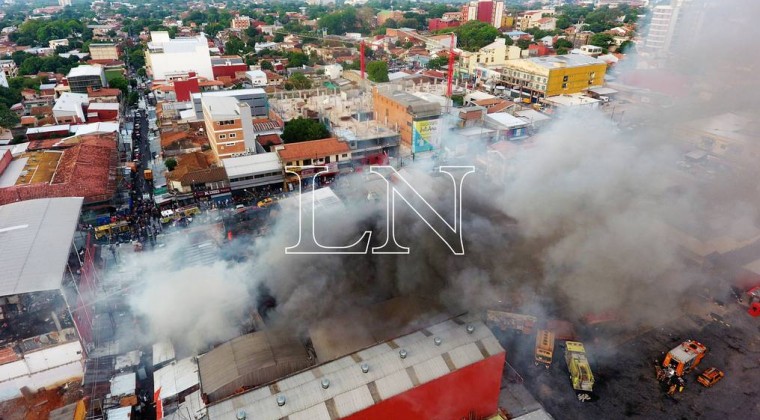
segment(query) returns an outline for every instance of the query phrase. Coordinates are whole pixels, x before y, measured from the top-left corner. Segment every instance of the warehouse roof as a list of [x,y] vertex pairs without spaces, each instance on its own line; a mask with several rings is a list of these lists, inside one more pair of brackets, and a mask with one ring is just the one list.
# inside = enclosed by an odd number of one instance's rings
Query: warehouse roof
[[173,361],[168,365],[159,369],[154,372],[154,395],[158,395],[158,399],[166,399],[177,395],[199,384],[198,368],[195,357],[189,357],[178,361]]
[[71,244],[78,220],[83,200],[80,196],[68,198],[49,198],[24,201],[0,206],[0,264],[3,268],[3,274],[0,278],[0,296],[58,289],[61,285],[62,278],[67,261]]
[[199,368],[202,390],[208,397],[211,402],[233,395],[239,388],[259,386],[308,367],[314,364],[314,360],[310,358],[305,346],[291,333],[280,330],[269,330],[256,332],[240,336],[217,347],[199,358]]
[[[299,418],[326,419],[346,417],[419,386],[504,352],[498,341],[483,323],[470,315],[444,321],[426,328],[365,349],[344,357],[282,379],[270,385],[228,399],[208,407],[208,415],[210,420],[235,418],[241,411],[261,419]],[[277,397],[285,397],[285,403],[278,406]],[[399,355],[401,348],[407,352],[403,360]],[[323,388],[323,380],[328,380],[328,388]],[[468,323],[474,328],[468,334],[467,327]],[[361,369],[364,363],[368,368],[366,373]],[[441,338],[439,345],[435,345],[435,338]]]
[[271,152],[224,159],[223,164],[229,178],[233,178],[253,174],[273,172],[282,172],[282,168],[278,154]]

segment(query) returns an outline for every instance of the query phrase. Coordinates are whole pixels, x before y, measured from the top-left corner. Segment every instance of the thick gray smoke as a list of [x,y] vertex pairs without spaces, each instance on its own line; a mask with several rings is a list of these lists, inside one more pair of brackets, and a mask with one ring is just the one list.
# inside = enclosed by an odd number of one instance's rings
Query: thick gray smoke
[[[289,325],[304,334],[311,323],[328,316],[406,293],[436,299],[452,310],[478,310],[496,306],[574,319],[587,312],[616,309],[635,323],[653,323],[669,317],[683,291],[706,280],[683,259],[673,228],[704,236],[709,231],[727,235],[757,230],[757,192],[753,165],[743,166],[742,157],[758,156],[756,144],[745,144],[737,159],[727,161],[733,170],[700,180],[679,170],[676,163],[697,146],[694,135],[686,129],[695,121],[732,112],[756,118],[758,88],[729,74],[750,74],[759,69],[758,58],[748,44],[760,30],[749,18],[760,15],[760,3],[741,0],[719,1],[718,18],[711,15],[704,29],[693,33],[695,44],[716,48],[683,49],[659,71],[685,80],[691,91],[674,99],[672,107],[631,106],[614,121],[602,109],[566,114],[533,139],[533,145],[502,162],[508,169],[503,178],[481,170],[464,182],[463,231],[466,255],[457,257],[415,214],[402,205],[398,220],[398,242],[412,248],[410,255],[285,255],[284,248],[297,242],[297,214],[284,208],[272,221],[271,232],[242,251],[248,258],[238,265],[219,264],[176,271],[163,268],[161,261],[151,262],[144,290],[131,301],[133,309],[148,319],[152,331],[156,336],[191,337],[187,345],[196,347],[236,335],[239,317],[254,299],[260,285],[265,285],[278,304],[269,322]],[[345,209],[324,211],[318,218],[317,235],[323,244],[344,245],[354,242],[363,230],[373,230],[373,245],[379,245],[385,237],[385,203],[368,202],[366,188],[375,189],[362,175],[354,175],[350,187],[336,189],[344,198]],[[433,176],[428,164],[416,163],[402,174],[448,220],[453,222],[452,181],[446,176]],[[734,54],[743,54],[737,71]],[[621,63],[622,72],[637,71]],[[635,120],[638,124],[632,130],[625,127]],[[636,63],[652,60],[642,55]]]

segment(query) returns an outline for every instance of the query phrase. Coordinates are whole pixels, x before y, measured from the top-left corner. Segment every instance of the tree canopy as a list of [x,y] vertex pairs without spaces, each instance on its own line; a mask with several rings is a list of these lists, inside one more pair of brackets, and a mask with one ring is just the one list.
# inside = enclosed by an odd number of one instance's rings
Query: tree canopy
[[283,133],[281,136],[282,140],[286,143],[293,143],[328,138],[330,134],[326,127],[317,121],[307,118],[299,117],[285,123]]
[[477,51],[481,48],[493,42],[500,34],[499,30],[490,25],[490,24],[478,21],[470,21],[452,30],[456,33],[458,40],[458,46],[464,50],[469,51]]
[[372,61],[367,64],[366,68],[367,76],[369,80],[377,83],[389,81],[388,72],[388,66],[387,62],[383,61]]
[[293,89],[297,90],[310,89],[312,86],[311,80],[308,79],[304,74],[300,73],[294,73],[287,81],[284,87],[288,90],[293,90]]

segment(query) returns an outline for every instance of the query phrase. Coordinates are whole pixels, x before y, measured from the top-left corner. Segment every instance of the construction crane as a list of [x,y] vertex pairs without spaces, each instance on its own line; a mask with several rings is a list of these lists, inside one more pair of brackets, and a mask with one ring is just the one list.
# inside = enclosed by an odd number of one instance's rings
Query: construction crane
[[[366,43],[363,39],[359,40],[343,36],[333,35],[327,35],[325,30],[320,34],[297,34],[281,31],[273,31],[272,34],[293,35],[303,38],[319,39],[325,41],[334,41],[356,45],[358,44],[360,48],[360,69],[361,79],[364,80],[366,71],[366,60],[365,53]],[[436,44],[444,49],[448,48],[447,90],[446,91],[446,97],[451,98],[453,91],[453,76],[454,64],[456,55],[454,50],[455,40],[455,34],[452,32],[449,33],[450,41],[448,47],[440,41],[417,33],[403,32],[413,38],[418,39],[427,43]]]

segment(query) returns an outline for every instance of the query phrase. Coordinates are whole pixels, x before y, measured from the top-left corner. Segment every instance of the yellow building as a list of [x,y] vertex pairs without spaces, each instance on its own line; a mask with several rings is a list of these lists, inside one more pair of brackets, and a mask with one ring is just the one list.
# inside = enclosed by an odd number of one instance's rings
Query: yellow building
[[578,54],[549,56],[507,61],[502,71],[502,84],[511,89],[521,92],[523,96],[532,97],[536,102],[538,98],[583,92],[592,87],[602,86],[607,67],[605,62],[589,56]]
[[519,59],[521,56],[521,49],[513,45],[507,46],[505,38],[497,38],[494,42],[483,47],[477,52],[469,52],[465,51],[460,54],[458,69],[460,73],[471,75],[475,74],[475,68],[488,68],[501,67],[509,60]]

